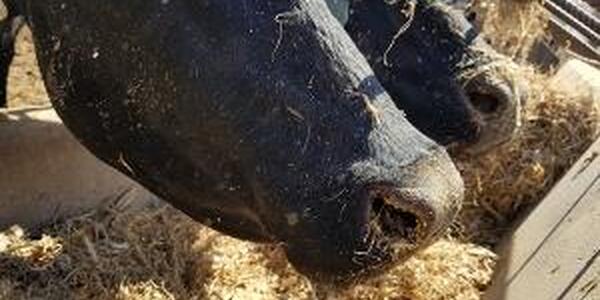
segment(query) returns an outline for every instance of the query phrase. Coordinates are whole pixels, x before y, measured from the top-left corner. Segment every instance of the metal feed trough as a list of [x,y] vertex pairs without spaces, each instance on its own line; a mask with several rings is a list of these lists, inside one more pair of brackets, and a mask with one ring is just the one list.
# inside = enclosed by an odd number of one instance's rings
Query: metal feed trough
[[103,205],[117,199],[123,204],[134,207],[157,201],[157,198],[141,187],[95,158],[76,141],[66,129],[53,110],[48,107],[31,107],[0,111],[0,230],[16,224],[28,227],[38,226],[62,218],[72,216]]

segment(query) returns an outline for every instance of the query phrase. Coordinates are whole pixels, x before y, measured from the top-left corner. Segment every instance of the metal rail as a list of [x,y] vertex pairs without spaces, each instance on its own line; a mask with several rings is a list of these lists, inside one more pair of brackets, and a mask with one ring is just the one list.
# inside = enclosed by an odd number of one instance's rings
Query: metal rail
[[561,8],[567,12],[572,16],[591,29],[597,33],[600,33],[600,20],[594,12],[589,10],[594,10],[592,6],[586,5],[587,3],[575,0],[546,0],[545,3],[546,5],[551,4],[555,5]]
[[578,0],[547,0],[543,2],[544,7],[551,13],[551,29],[558,29],[556,36],[559,42],[564,42],[559,39],[570,40],[572,48],[580,54],[593,59],[600,60],[600,20],[598,17],[599,13],[590,6]]

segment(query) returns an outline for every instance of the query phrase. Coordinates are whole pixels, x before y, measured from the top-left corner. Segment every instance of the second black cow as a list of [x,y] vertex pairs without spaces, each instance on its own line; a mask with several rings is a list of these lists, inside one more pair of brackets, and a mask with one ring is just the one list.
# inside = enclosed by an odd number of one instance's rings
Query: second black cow
[[[348,8],[350,12],[346,29],[373,68],[376,75],[400,109],[404,110],[410,122],[421,131],[439,143],[456,148],[463,153],[475,154],[486,151],[511,140],[521,123],[521,103],[526,92],[515,80],[511,73],[515,68],[514,63],[492,49],[460,10],[456,10],[440,1],[420,1],[414,0],[398,1],[375,0],[371,1],[350,1]],[[338,10],[344,8],[340,3],[349,0],[336,0]]]

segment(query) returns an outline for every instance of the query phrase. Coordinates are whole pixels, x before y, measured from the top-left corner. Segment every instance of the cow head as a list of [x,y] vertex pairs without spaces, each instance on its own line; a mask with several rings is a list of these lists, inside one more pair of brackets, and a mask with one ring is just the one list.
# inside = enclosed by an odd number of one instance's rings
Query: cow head
[[406,112],[408,119],[421,131],[441,144],[458,146],[464,151],[474,153],[490,149],[511,139],[520,123],[521,95],[508,72],[512,63],[495,52],[479,35],[463,14],[441,3],[429,4],[433,1],[417,0],[376,0],[372,1],[353,1],[350,19],[346,27],[351,36],[368,59],[382,83],[399,107]]
[[295,268],[313,278],[338,282],[360,275],[370,274],[409,257],[444,232],[459,209],[463,191],[462,181],[444,149],[417,131],[406,119],[376,78],[367,62],[322,0],[267,1],[263,0],[220,0],[184,1],[114,0],[99,2],[32,0],[30,18],[41,67],[53,104],[69,128],[94,154],[139,182],[197,220],[228,234],[246,239],[281,243]]

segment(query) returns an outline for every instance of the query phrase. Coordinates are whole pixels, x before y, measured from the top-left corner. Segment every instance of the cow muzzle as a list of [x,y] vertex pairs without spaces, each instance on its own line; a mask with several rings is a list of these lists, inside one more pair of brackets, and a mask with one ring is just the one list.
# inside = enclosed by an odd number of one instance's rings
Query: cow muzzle
[[[427,159],[422,159],[410,166],[402,167],[401,174],[395,181],[383,181],[365,185],[344,200],[350,202],[347,206],[343,205],[335,215],[322,216],[322,220],[329,220],[344,215],[335,226],[319,227],[323,230],[298,240],[290,240],[287,246],[289,260],[298,270],[317,282],[328,282],[343,285],[373,276],[408,259],[421,249],[425,248],[446,232],[460,209],[464,193],[462,179],[450,161],[445,151],[440,149]],[[351,203],[361,203],[356,206]]]
[[476,128],[475,134],[468,142],[452,147],[455,152],[462,152],[472,155],[486,152],[502,144],[509,142],[516,134],[521,125],[521,119],[522,103],[526,97],[526,92],[524,88],[517,83],[510,75],[504,74],[496,70],[498,68],[492,68],[482,72],[466,81],[465,86],[465,91],[469,101],[469,105],[473,115],[473,123]]
[[437,153],[432,159],[421,161],[407,169],[408,178],[400,187],[388,184],[378,184],[370,186],[367,193],[369,206],[367,217],[368,226],[370,234],[374,239],[382,239],[397,251],[393,258],[402,260],[413,254],[414,250],[424,247],[440,236],[449,227],[460,208],[464,192],[462,182],[458,173],[453,167],[437,164],[438,156],[446,153]]

